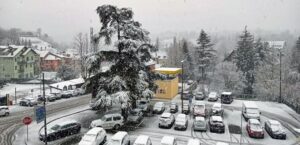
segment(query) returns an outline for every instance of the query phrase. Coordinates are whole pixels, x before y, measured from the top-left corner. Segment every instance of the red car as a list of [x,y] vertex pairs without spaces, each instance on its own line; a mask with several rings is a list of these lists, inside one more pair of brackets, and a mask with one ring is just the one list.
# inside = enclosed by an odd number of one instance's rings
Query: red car
[[260,123],[257,119],[249,119],[246,127],[248,133],[250,137],[255,138],[264,138],[264,131]]

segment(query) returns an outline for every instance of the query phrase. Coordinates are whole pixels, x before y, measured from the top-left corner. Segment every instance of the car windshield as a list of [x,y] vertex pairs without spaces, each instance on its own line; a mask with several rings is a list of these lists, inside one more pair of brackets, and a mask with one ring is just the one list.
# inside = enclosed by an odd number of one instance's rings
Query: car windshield
[[260,130],[261,128],[260,124],[251,124],[250,127],[251,129],[256,130]]
[[199,109],[204,109],[204,106],[202,105],[197,105],[193,108],[197,109],[201,110]]
[[258,109],[254,108],[248,108],[247,111],[247,113],[252,114],[259,114],[259,113]]
[[148,103],[144,101],[140,101],[139,104],[140,105],[144,105]]
[[58,130],[60,127],[60,125],[54,125],[54,126],[50,128],[53,130]]
[[84,136],[82,140],[86,141],[91,142],[94,140],[95,140],[96,136],[95,134],[88,134],[84,135]]
[[205,122],[203,121],[195,121],[195,125],[200,126],[204,126],[205,124]]
[[130,112],[132,113],[131,114],[135,116],[139,115],[139,111],[135,110],[134,110]]
[[104,116],[100,119],[104,121],[108,118],[105,116]]

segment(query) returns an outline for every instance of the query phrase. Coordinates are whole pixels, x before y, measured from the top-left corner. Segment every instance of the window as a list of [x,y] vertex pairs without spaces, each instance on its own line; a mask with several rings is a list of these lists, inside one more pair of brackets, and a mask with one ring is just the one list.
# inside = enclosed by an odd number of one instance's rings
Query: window
[[121,120],[121,117],[119,116],[115,116],[113,117],[114,121]]
[[26,67],[27,69],[27,65],[26,63]]
[[29,57],[26,57],[27,62],[29,59]]
[[17,70],[17,66],[15,66],[15,70]]
[[165,94],[166,93],[164,89],[160,89],[159,92],[161,94]]
[[31,60],[33,60],[33,56],[31,56]]
[[31,69],[32,68],[32,64],[30,64]]
[[105,120],[107,121],[112,121],[112,117],[110,117]]

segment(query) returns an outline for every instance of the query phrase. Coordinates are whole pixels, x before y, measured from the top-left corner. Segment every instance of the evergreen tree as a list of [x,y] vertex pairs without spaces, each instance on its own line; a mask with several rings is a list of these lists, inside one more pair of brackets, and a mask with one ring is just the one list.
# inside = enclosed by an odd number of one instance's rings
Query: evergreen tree
[[201,32],[199,38],[198,37],[197,42],[198,46],[196,48],[196,54],[197,70],[201,73],[201,77],[198,78],[198,81],[203,80],[201,81],[205,81],[206,79],[206,74],[207,68],[209,68],[213,63],[214,59],[216,55],[215,54],[216,51],[213,49],[213,45],[211,42],[210,38],[204,30],[201,30]]
[[237,68],[237,70],[242,72],[244,79],[244,83],[246,87],[244,89],[244,93],[247,94],[252,94],[253,92],[253,85],[255,81],[255,56],[254,39],[252,35],[247,31],[246,26],[244,31],[242,35],[240,35],[237,48],[236,47],[236,52],[235,61]]
[[[149,32],[148,32],[142,28],[140,23],[133,20],[133,13],[131,9],[125,8],[120,8],[110,5],[102,5],[97,8],[97,12],[99,16],[102,25],[99,33],[93,37],[93,42],[97,44],[103,37],[106,45],[110,45],[113,38],[117,38],[115,45],[116,50],[104,51],[106,50],[100,51],[87,58],[88,70],[90,74],[92,74],[88,80],[85,81],[88,89],[92,90],[92,96],[95,100],[94,107],[99,108],[107,107],[111,100],[115,100],[122,104],[122,112],[130,106],[135,107],[136,100],[140,98],[151,98],[154,94],[153,92],[156,88],[154,81],[155,74],[149,71],[145,65],[151,58],[150,52],[154,47],[150,44],[150,40],[148,36]],[[109,69],[105,70],[103,67],[104,64],[110,64]]]
[[188,44],[186,40],[183,40],[182,50],[183,52],[184,59],[186,60],[185,65],[186,63],[186,67],[185,71],[187,75],[190,78],[188,79],[192,79],[194,76],[194,68],[193,61],[191,55],[189,51]]
[[300,38],[299,36],[297,42],[296,40],[296,44],[295,46],[292,50],[292,59],[291,63],[293,64],[291,64],[293,69],[296,69],[299,74],[300,72]]

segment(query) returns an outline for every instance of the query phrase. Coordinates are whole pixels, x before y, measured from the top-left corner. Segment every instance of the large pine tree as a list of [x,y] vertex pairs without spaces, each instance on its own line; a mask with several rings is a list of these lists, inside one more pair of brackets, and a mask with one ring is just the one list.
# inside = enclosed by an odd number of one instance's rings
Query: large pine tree
[[203,81],[207,80],[206,79],[206,76],[207,70],[213,63],[215,56],[216,58],[215,52],[217,52],[213,49],[213,45],[211,42],[210,38],[204,30],[201,30],[201,32],[199,38],[198,37],[197,42],[198,46],[196,48],[196,56],[197,68],[200,73],[201,73],[201,77],[198,78],[198,81],[202,80]]
[[292,63],[291,61],[292,65],[292,68],[296,70],[297,70],[298,73],[300,73],[300,37],[298,37],[298,41],[297,39],[296,44],[292,51]]
[[188,77],[188,79],[193,79],[194,77],[194,67],[193,60],[189,51],[188,44],[189,43],[185,40],[183,40],[182,50],[183,52],[183,56],[186,60],[186,64],[185,62],[186,66],[185,64],[186,68],[185,71]]
[[86,83],[88,88],[92,91],[92,96],[95,101],[93,107],[97,108],[101,108],[105,107],[113,102],[118,102],[122,104],[122,108],[128,108],[129,104],[135,107],[136,100],[143,97],[147,98],[151,98],[153,95],[156,87],[154,83],[154,74],[148,70],[145,64],[147,62],[151,59],[150,51],[154,48],[150,44],[150,40],[148,36],[149,32],[148,32],[142,28],[140,23],[133,20],[133,13],[131,9],[127,8],[120,8],[110,5],[102,5],[97,8],[97,12],[99,16],[101,24],[101,28],[99,33],[93,37],[93,41],[96,45],[103,37],[106,45],[111,45],[112,40],[114,40],[114,50],[102,50],[88,57],[87,62],[88,66],[88,70],[91,75]]

